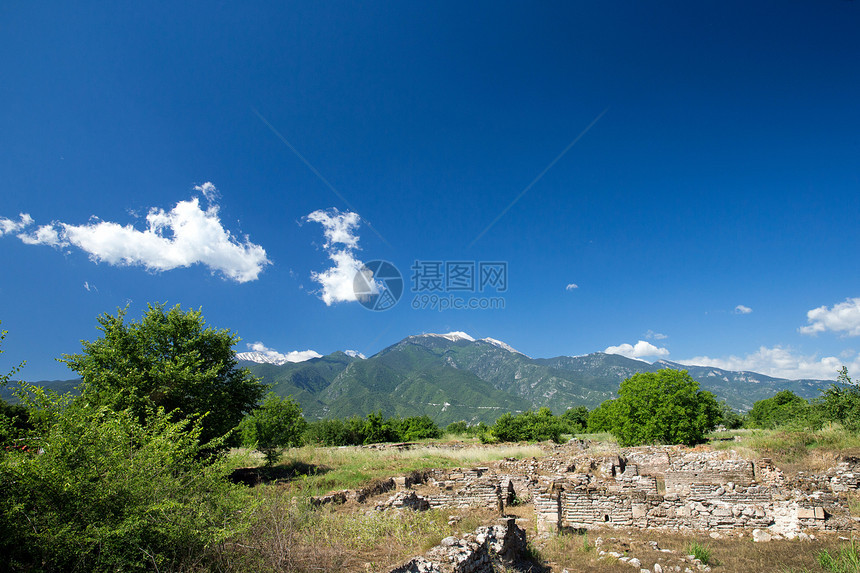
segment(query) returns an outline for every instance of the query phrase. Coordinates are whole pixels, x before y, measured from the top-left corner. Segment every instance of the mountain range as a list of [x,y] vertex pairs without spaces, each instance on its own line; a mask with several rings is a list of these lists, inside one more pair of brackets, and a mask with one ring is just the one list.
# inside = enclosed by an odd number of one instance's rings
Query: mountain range
[[245,353],[237,354],[240,364],[262,379],[280,396],[291,396],[299,402],[307,419],[340,418],[380,411],[386,416],[428,415],[441,425],[460,420],[491,423],[504,412],[515,412],[547,406],[559,415],[572,406],[584,405],[591,408],[614,396],[621,381],[639,372],[652,372],[667,368],[687,370],[701,385],[736,410],[746,411],[757,401],[787,389],[807,399],[816,397],[833,382],[824,380],[786,380],[751,372],[730,371],[712,367],[692,366],[659,360],[652,364],[615,354],[595,353],[577,357],[531,358],[500,341],[489,338],[477,340],[462,332],[410,336],[368,358],[351,351],[334,353],[300,362],[272,361],[271,357]]

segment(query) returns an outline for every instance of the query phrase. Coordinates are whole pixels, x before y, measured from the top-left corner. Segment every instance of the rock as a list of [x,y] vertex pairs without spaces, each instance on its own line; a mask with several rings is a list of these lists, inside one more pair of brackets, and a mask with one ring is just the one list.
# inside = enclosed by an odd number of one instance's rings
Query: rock
[[753,542],[767,542],[772,540],[773,536],[769,533],[760,529],[755,529],[753,532]]
[[641,568],[641,561],[637,558],[633,557],[635,558],[631,558],[628,560],[628,564],[636,568]]
[[812,539],[809,535],[803,532],[800,532],[797,537],[800,541],[811,541]]
[[713,539],[721,539],[722,537],[722,535],[720,533],[716,532],[712,532],[708,535]]
[[447,547],[449,547],[454,545],[458,543],[458,541],[457,537],[451,536],[450,536],[441,540],[440,545]]
[[663,569],[661,565],[658,563],[656,563],[653,567],[653,573],[663,573]]

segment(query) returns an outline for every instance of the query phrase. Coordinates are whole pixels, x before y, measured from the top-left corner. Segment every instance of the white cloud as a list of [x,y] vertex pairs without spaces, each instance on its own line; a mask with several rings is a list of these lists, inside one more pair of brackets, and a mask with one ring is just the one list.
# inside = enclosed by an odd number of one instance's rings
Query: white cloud
[[326,242],[324,246],[327,249],[334,248],[334,245],[339,244],[343,245],[347,249],[358,249],[358,244],[359,236],[353,233],[357,229],[360,223],[360,218],[358,214],[353,212],[340,213],[335,207],[328,211],[322,210],[318,210],[311,213],[307,216],[307,220],[317,222],[323,225]]
[[7,218],[0,217],[0,236],[16,233],[33,224],[33,219],[29,214],[21,213],[19,215],[20,221],[16,222]]
[[579,288],[579,286],[578,285],[574,283],[569,283],[565,288],[565,290],[569,291],[574,290]]
[[374,289],[378,288],[369,271],[362,271],[364,263],[355,256],[354,251],[358,249],[359,236],[354,233],[360,223],[359,214],[352,212],[340,213],[336,208],[328,211],[318,210],[308,215],[306,219],[322,224],[326,240],[324,247],[330,260],[334,262],[334,266],[322,272],[311,272],[311,279],[323,286],[318,294],[327,306],[340,302],[354,302],[358,300],[354,286],[355,276],[360,272],[370,273],[366,282]]
[[670,352],[665,348],[659,348],[646,341],[640,340],[634,345],[626,343],[616,346],[610,346],[603,351],[608,354],[617,354],[632,358],[668,356]]
[[848,336],[860,336],[860,298],[851,298],[830,308],[823,306],[807,311],[809,325],[799,328],[799,333],[813,335],[826,331],[843,332]]
[[296,351],[292,351],[285,353],[280,353],[273,349],[266,347],[263,343],[259,341],[252,344],[247,344],[249,350],[263,354],[274,362],[294,362],[292,363],[303,362],[315,358],[321,357],[322,355],[312,350]]
[[201,185],[195,185],[194,190],[201,192],[206,200],[210,203],[216,202],[220,198],[220,194],[214,184],[210,182],[206,182]]
[[738,304],[735,308],[733,312],[736,314],[748,314],[754,312],[751,308],[744,305],[743,305]]
[[648,339],[661,340],[668,338],[668,336],[664,334],[660,333],[654,331],[649,329],[644,336]]
[[43,245],[55,247],[67,247],[69,243],[63,239],[57,229],[52,225],[42,225],[33,233],[21,233],[17,235],[22,242],[29,245]]
[[[34,233],[17,235],[25,244],[61,247],[73,245],[88,253],[91,260],[117,266],[129,266],[138,265],[152,271],[164,271],[203,263],[212,270],[240,283],[256,280],[264,267],[270,263],[262,246],[251,243],[247,236],[241,242],[223,227],[218,216],[219,206],[212,203],[205,211],[200,208],[199,199],[195,197],[187,201],[181,201],[169,212],[153,207],[146,216],[147,228],[141,231],[132,226],[93,219],[89,224],[79,225],[57,222],[39,227]],[[7,219],[0,219],[0,226],[4,231],[33,224],[29,215],[21,215],[21,223],[11,222]],[[215,188],[210,182],[198,188],[214,198]]]
[[86,281],[84,283],[84,287],[88,292],[92,292],[94,291],[98,293],[99,292],[96,286],[91,284]]
[[829,356],[820,358],[815,355],[804,356],[796,353],[790,348],[777,345],[770,348],[762,346],[755,352],[742,357],[732,356],[725,358],[712,358],[705,356],[700,356],[676,361],[682,364],[704,366],[711,366],[727,370],[751,371],[775,377],[791,379],[802,379],[807,378],[835,380],[838,370],[844,365],[853,373],[860,372],[860,357],[856,357],[851,363],[840,358]]

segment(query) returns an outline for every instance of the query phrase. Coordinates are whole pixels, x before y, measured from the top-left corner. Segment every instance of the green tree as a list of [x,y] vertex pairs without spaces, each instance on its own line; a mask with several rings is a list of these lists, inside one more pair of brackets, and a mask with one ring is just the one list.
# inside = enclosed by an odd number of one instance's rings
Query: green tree
[[97,319],[103,335],[94,342],[82,341],[83,353],[64,356],[63,361],[82,378],[82,395],[90,404],[107,406],[117,411],[128,409],[141,420],[160,406],[178,419],[203,417],[200,438],[205,443],[230,432],[262,397],[265,387],[245,369],[239,369],[232,346],[240,339],[227,329],[217,330],[206,326],[201,311],[182,311],[178,305],[167,311],[164,304],[151,305],[140,321],[125,323],[126,309],[119,309],[115,317],[106,313]]
[[561,415],[561,420],[565,422],[568,426],[567,431],[569,433],[574,433],[583,432],[587,426],[589,414],[589,409],[585,406],[576,406],[568,409],[565,413]]
[[806,400],[789,390],[784,390],[777,393],[772,397],[755,402],[747,417],[747,426],[754,428],[775,428],[781,426],[803,424],[807,418],[809,404]]
[[638,373],[622,382],[619,389],[619,396],[612,409],[615,419],[611,431],[621,446],[628,446],[652,443],[693,445],[702,441],[705,433],[711,430],[720,419],[719,405],[711,392],[699,390],[699,384],[685,371],[664,369],[654,373]]
[[146,426],[128,410],[115,411],[109,407],[50,393],[34,386],[27,386],[28,394],[18,394],[32,410],[38,410],[36,433],[40,453],[12,451],[0,457],[0,571],[102,571],[203,570],[207,552],[229,537],[248,528],[255,506],[244,487],[232,485],[225,478],[230,469],[224,458],[200,456],[201,451],[218,446],[200,442],[201,421],[173,420],[161,407],[148,413]]
[[[4,450],[19,448],[26,448],[28,444],[20,442],[33,428],[29,418],[29,411],[25,406],[18,404],[11,404],[0,398],[0,455]],[[11,382],[11,377],[23,367],[23,362],[6,374],[0,374],[0,388],[6,387]],[[0,331],[0,345],[5,339],[7,331]],[[0,355],[5,351],[0,347]]]
[[839,372],[837,383],[824,390],[817,404],[822,413],[825,420],[842,424],[848,430],[854,432],[860,431],[860,382],[851,380],[847,368],[843,366]]
[[396,427],[399,441],[411,441],[432,438],[438,438],[442,436],[442,431],[437,425],[429,416],[424,415],[422,416],[411,416],[400,420]]
[[261,405],[242,420],[239,426],[243,444],[248,447],[254,447],[264,454],[267,465],[273,465],[280,458],[280,450],[285,447],[301,445],[303,437],[307,424],[302,416],[302,410],[299,404],[290,397],[281,398],[273,393],[269,393]]
[[605,401],[589,413],[586,426],[589,433],[593,433],[610,432],[616,420],[614,410],[617,400],[611,399]]
[[506,413],[499,417],[491,428],[492,435],[499,440],[505,442],[528,441],[544,441],[549,440],[560,442],[560,436],[566,429],[566,424],[552,414],[550,408],[542,407],[536,412],[530,410],[517,415]]

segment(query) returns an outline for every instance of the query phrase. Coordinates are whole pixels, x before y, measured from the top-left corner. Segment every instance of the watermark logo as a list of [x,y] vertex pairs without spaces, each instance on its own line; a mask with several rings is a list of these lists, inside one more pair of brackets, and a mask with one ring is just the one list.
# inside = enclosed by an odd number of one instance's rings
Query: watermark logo
[[387,310],[395,306],[402,296],[404,288],[403,278],[399,270],[391,262],[379,260],[367,262],[356,274],[353,281],[353,290],[359,303],[370,310],[377,311]]
[[[493,293],[505,293],[508,288],[508,264],[504,261],[471,261],[415,260],[411,268],[411,292],[415,293],[411,302],[412,309],[449,310],[468,310],[505,309],[505,299],[501,296],[488,296]],[[355,275],[353,287],[356,297],[361,304],[371,310],[378,311],[390,309],[398,302],[404,292],[404,281],[400,272],[392,263],[385,261],[370,261]]]

